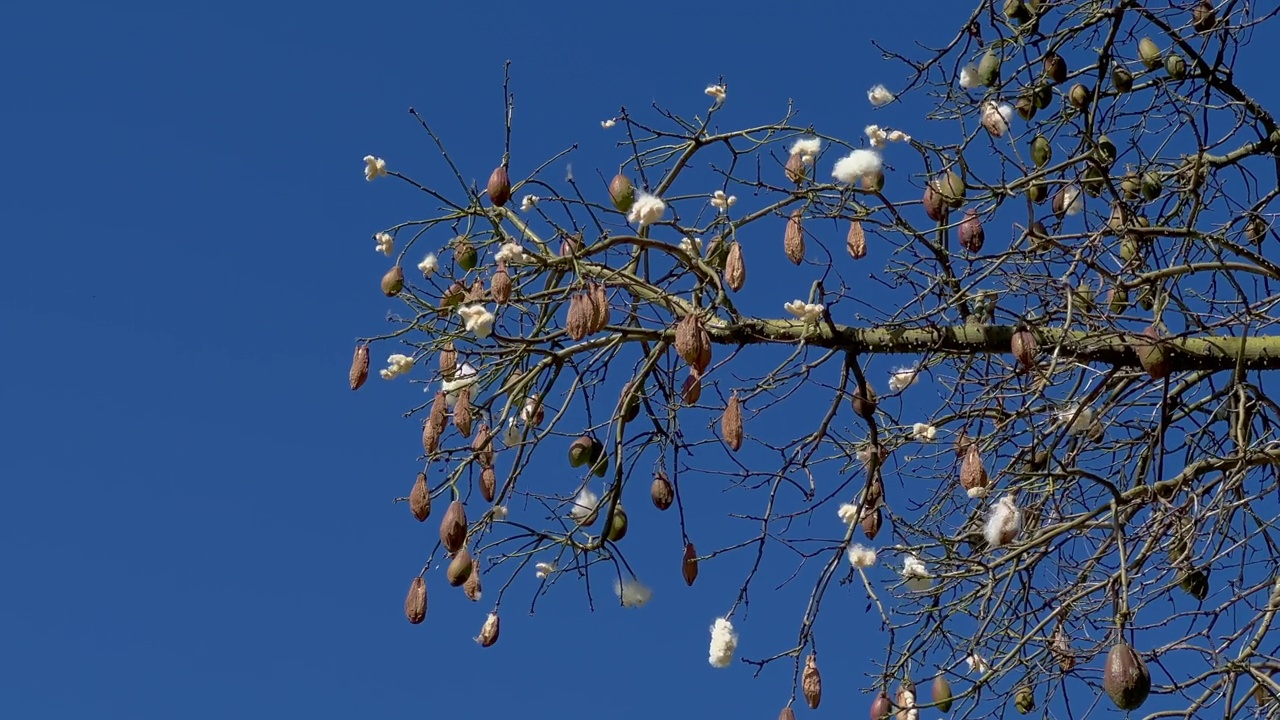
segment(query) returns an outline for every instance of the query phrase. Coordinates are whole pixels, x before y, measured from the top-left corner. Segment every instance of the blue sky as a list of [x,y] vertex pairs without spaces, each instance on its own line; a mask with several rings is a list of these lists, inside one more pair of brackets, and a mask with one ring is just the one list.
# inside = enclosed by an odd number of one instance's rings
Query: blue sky
[[[8,249],[0,270],[0,324],[7,338],[0,405],[8,419],[0,529],[6,584],[0,619],[0,716],[18,718],[379,717],[475,710],[485,716],[604,713],[618,720],[668,713],[682,717],[769,717],[787,701],[790,673],[779,668],[754,681],[745,665],[716,672],[706,662],[707,627],[731,600],[741,572],[735,561],[707,564],[692,590],[678,576],[678,529],[671,517],[653,519],[652,544],[632,551],[656,593],[651,606],[633,612],[606,605],[589,614],[580,587],[563,582],[529,618],[519,600],[504,607],[502,640],[486,651],[471,642],[486,610],[435,584],[427,623],[411,628],[400,612],[404,591],[434,539],[434,521],[418,526],[390,499],[407,492],[416,468],[418,425],[399,416],[422,396],[375,378],[358,394],[347,390],[345,376],[355,338],[381,331],[389,304],[376,291],[386,259],[374,252],[370,234],[417,212],[421,197],[397,182],[365,183],[360,157],[373,153],[431,185],[452,182],[406,109],[413,105],[432,122],[470,178],[482,183],[501,154],[501,67],[510,58],[517,102],[514,164],[525,169],[574,141],[584,145],[574,162],[579,175],[622,159],[598,124],[622,105],[642,113],[652,100],[700,113],[703,87],[723,76],[731,88],[725,123],[760,123],[780,117],[789,98],[824,131],[855,140],[870,119],[866,87],[903,81],[902,68],[881,60],[869,37],[905,51],[916,34],[939,43],[966,6],[920,2],[911,22],[876,22],[851,3],[816,2],[797,12],[775,4],[593,3],[124,3],[41,2],[8,8],[0,33],[4,99],[0,106],[9,170],[0,177],[0,224]],[[882,652],[862,592],[840,586],[826,619],[827,712],[864,712],[867,656]],[[785,647],[803,610],[795,591],[755,597],[741,649],[756,657]]]

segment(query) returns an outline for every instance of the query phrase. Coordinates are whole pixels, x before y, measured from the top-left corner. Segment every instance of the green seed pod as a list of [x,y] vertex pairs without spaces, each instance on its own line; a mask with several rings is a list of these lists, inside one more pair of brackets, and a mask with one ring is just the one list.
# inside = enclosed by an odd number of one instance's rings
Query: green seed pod
[[999,81],[1000,77],[1001,57],[993,50],[989,50],[984,56],[980,62],[978,68],[978,76],[983,85],[990,87],[996,85]]
[[1085,170],[1082,175],[1081,184],[1085,192],[1089,195],[1095,197],[1099,197],[1105,188],[1106,175],[1102,170],[1095,165],[1090,164]]
[[1209,587],[1209,576],[1206,571],[1199,569],[1195,569],[1190,571],[1183,573],[1179,581],[1180,588],[1199,601],[1204,601],[1208,595]]
[[1153,201],[1159,197],[1162,191],[1162,183],[1158,174],[1154,172],[1147,172],[1142,175],[1141,182],[1141,192],[1143,197],[1149,201]]
[[1082,83],[1077,83],[1071,87],[1068,97],[1072,106],[1083,111],[1088,108],[1092,98],[1092,90]]
[[1003,11],[1008,20],[1016,24],[1021,24],[1026,22],[1032,18],[1032,14],[1031,10],[1023,0],[1006,0],[1003,7]]
[[1095,156],[1105,167],[1110,168],[1115,162],[1118,156],[1117,149],[1115,145],[1108,136],[1104,134],[1097,139],[1097,149]]
[[1029,121],[1033,119],[1036,113],[1037,108],[1033,96],[1030,92],[1024,92],[1015,102],[1014,106],[1017,113],[1024,121]]
[[1133,86],[1133,74],[1121,66],[1118,65],[1113,68],[1111,77],[1113,85],[1118,93],[1127,93],[1131,91]]
[[608,189],[612,203],[617,210],[624,213],[628,212],[634,203],[635,195],[633,186],[630,180],[620,172],[611,181]]
[[1185,79],[1187,74],[1187,67],[1185,59],[1181,56],[1177,54],[1169,54],[1164,61],[1164,68],[1171,79],[1175,81],[1180,81]]
[[1162,66],[1162,57],[1161,52],[1155,42],[1150,37],[1143,37],[1139,44],[1139,56],[1145,67],[1149,70],[1155,70]]
[[1059,84],[1065,81],[1068,75],[1068,71],[1066,63],[1057,53],[1049,52],[1044,56],[1044,76],[1054,85]]
[[458,266],[464,271],[469,271],[474,269],[478,263],[478,254],[475,248],[464,238],[459,238],[454,248],[454,259]]
[[1108,310],[1114,314],[1119,314],[1124,312],[1129,307],[1129,294],[1125,288],[1115,287],[1110,290],[1108,300]]
[[1028,185],[1027,190],[1027,196],[1033,203],[1040,204],[1044,202],[1048,196],[1047,184],[1042,180],[1035,180]]
[[1050,143],[1044,135],[1036,135],[1031,144],[1031,157],[1033,162],[1037,168],[1042,168],[1049,163],[1052,158],[1052,148]]
[[1132,172],[1128,172],[1124,177],[1121,183],[1120,188],[1126,200],[1134,200],[1138,198],[1141,192],[1141,184],[1137,175]]
[[1016,691],[1015,698],[1015,708],[1019,714],[1026,715],[1035,709],[1035,700],[1034,693],[1031,687],[1027,686],[1022,686]]

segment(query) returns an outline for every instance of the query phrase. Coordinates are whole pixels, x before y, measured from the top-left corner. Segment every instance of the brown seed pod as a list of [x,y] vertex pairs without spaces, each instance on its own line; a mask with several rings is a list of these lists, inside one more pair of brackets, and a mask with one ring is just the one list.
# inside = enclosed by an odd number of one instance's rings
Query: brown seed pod
[[1049,52],[1044,55],[1044,75],[1049,79],[1052,84],[1056,85],[1065,81],[1068,73],[1068,69],[1064,60],[1057,53]]
[[419,471],[409,497],[409,506],[414,517],[420,522],[424,522],[429,516],[431,508],[431,501],[429,488],[427,482],[427,477],[425,473]]
[[685,405],[692,406],[697,404],[700,398],[702,390],[702,385],[701,376],[695,371],[691,371],[685,380],[682,389],[682,399]]
[[491,279],[490,288],[490,292],[495,302],[499,304],[504,304],[509,301],[512,290],[512,282],[505,261],[500,261]]
[[400,293],[404,286],[404,275],[403,271],[399,266],[395,266],[384,274],[380,282],[380,286],[383,293],[388,297],[393,297]]
[[497,207],[502,207],[511,199],[511,185],[508,170],[505,164],[498,167],[492,172],[487,185],[487,192],[491,203]]
[[475,455],[478,465],[483,469],[493,469],[495,453],[493,445],[494,434],[486,423],[481,423],[472,444],[472,450]]
[[1245,226],[1245,238],[1252,243],[1257,244],[1261,243],[1266,237],[1269,230],[1268,224],[1260,217],[1254,216],[1249,219]]
[[623,387],[620,393],[620,416],[624,422],[632,422],[637,418],[641,405],[640,394],[639,390],[633,391],[634,381],[628,381]]
[[846,238],[846,249],[851,258],[856,260],[864,258],[867,253],[867,244],[864,229],[861,222],[857,220],[852,220]]
[[807,176],[807,167],[799,153],[793,153],[789,157],[785,167],[785,172],[788,179],[796,185],[801,185]]
[[723,274],[725,284],[735,292],[740,291],[745,284],[746,272],[740,243],[736,241],[730,243]]
[[1151,678],[1145,663],[1132,647],[1122,640],[1116,643],[1108,653],[1103,675],[1104,690],[1118,708],[1128,711],[1136,710],[1145,702],[1151,690]]
[[474,640],[484,648],[490,647],[497,642],[500,634],[500,623],[499,616],[491,611],[482,627],[480,633]]
[[870,541],[875,539],[882,526],[883,520],[883,514],[881,508],[877,507],[871,511],[864,511],[861,526],[865,537]]
[[933,701],[941,712],[947,712],[951,709],[953,701],[952,689],[948,680],[944,676],[940,675],[935,678],[932,687],[932,697]]
[[432,406],[427,419],[424,423],[422,440],[425,453],[429,455],[434,454],[439,448],[439,440],[443,433],[447,415],[447,400],[444,391],[438,391],[434,397]]
[[801,681],[803,694],[809,707],[816,710],[820,706],[822,691],[821,677],[816,660],[816,654],[811,652],[806,659]]
[[1034,333],[1024,325],[1020,325],[1011,338],[1011,351],[1021,367],[1021,372],[1027,372],[1036,367],[1036,358],[1038,351],[1038,343]]
[[1199,33],[1206,33],[1213,29],[1217,22],[1215,6],[1210,0],[1201,0],[1194,8],[1192,12],[1192,27]]
[[731,394],[721,418],[721,431],[725,441],[734,452],[738,451],[741,447],[743,436],[743,424],[739,397],[736,391]]
[[795,209],[789,217],[784,234],[784,250],[787,257],[792,263],[798,265],[803,261],[805,253],[805,244],[803,230],[803,217],[801,209]]
[[852,408],[856,415],[866,420],[870,420],[873,418],[877,408],[877,402],[874,390],[868,386],[864,385],[859,385],[855,390],[851,397],[851,402]]
[[674,343],[676,351],[689,366],[699,372],[704,371],[709,363],[710,345],[709,337],[697,313],[692,312],[685,315],[676,325]]
[[961,466],[959,478],[962,486],[971,498],[985,497],[988,487],[989,481],[976,441],[969,444]]
[[890,699],[885,691],[881,690],[873,702],[870,709],[870,720],[888,720],[891,716],[891,703]]
[[789,705],[781,710],[779,715],[778,720],[795,720],[795,715],[793,710]]
[[452,379],[456,371],[457,366],[458,354],[452,341],[448,341],[442,347],[438,356],[440,370],[443,378],[448,379]]
[[424,621],[427,610],[427,593],[424,578],[419,576],[412,581],[404,603],[405,616],[411,624],[418,624]]
[[942,194],[934,188],[934,183],[930,182],[926,186],[924,193],[922,202],[927,215],[932,220],[936,222],[941,222],[946,218],[948,211],[946,201]]
[[453,412],[453,421],[456,428],[463,437],[470,437],[474,413],[472,412],[471,399],[471,390],[469,386],[465,386],[457,390]]
[[370,360],[369,355],[369,348],[368,344],[360,344],[356,348],[349,373],[349,383],[352,391],[358,390],[366,381],[368,376]]
[[473,565],[471,554],[467,548],[463,547],[454,556],[447,569],[447,579],[450,585],[454,587],[458,587],[464,584],[471,574]]
[[1130,344],[1145,372],[1154,380],[1159,380],[1168,376],[1172,370],[1169,355],[1162,346],[1160,332],[1153,326],[1148,326],[1141,334],[1134,337]]
[[982,249],[985,239],[985,232],[976,210],[969,208],[959,226],[959,242],[962,247],[970,252],[976,253]]
[[691,587],[696,580],[698,573],[698,564],[695,546],[691,542],[686,544],[683,556],[682,567],[682,575],[687,585]]
[[590,306],[589,296],[583,292],[579,292],[572,295],[569,301],[565,329],[570,338],[578,342],[590,334],[593,317],[593,310]]
[[651,485],[651,499],[654,505],[658,510],[663,511],[669,509],[674,500],[674,489],[664,471],[660,469],[655,474],[654,479]]
[[473,282],[468,291],[466,298],[468,302],[482,302],[486,297],[486,289],[482,280],[478,276]]
[[561,257],[571,257],[577,253],[582,247],[582,236],[580,232],[568,235],[563,235],[560,250]]
[[593,321],[590,332],[598,332],[603,330],[611,323],[611,308],[605,285],[597,283],[593,285],[590,291],[593,311]]
[[486,467],[481,470],[479,481],[480,492],[486,502],[492,503],[496,495],[496,473],[493,467]]
[[480,576],[480,565],[477,558],[473,558],[471,571],[463,584],[463,590],[466,597],[473,602],[478,602],[482,596],[482,590]]
[[442,296],[440,304],[442,308],[447,308],[455,306],[459,303],[466,297],[467,291],[465,287],[459,282],[455,280],[446,290]]
[[914,711],[916,706],[915,693],[915,685],[909,680],[904,680],[897,693],[895,703],[898,708],[897,716],[898,720],[912,720],[919,713]]
[[1060,622],[1056,627],[1051,639],[1050,647],[1051,653],[1054,656],[1063,672],[1069,672],[1075,667],[1075,656],[1071,649],[1069,640]]
[[456,553],[463,548],[467,535],[468,525],[464,507],[462,502],[454,499],[449,506],[441,522],[440,529],[440,535],[441,541],[447,552],[451,554]]
[[611,202],[617,210],[623,213],[628,213],[634,203],[635,197],[634,187],[629,178],[619,172],[611,181],[608,187]]

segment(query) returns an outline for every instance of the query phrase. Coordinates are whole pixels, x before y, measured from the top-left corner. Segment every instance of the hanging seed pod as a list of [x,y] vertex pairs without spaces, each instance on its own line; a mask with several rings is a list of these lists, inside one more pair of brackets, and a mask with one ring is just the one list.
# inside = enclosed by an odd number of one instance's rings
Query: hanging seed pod
[[1205,33],[1211,31],[1215,26],[1217,21],[1215,8],[1213,4],[1210,0],[1201,0],[1192,11],[1192,27],[1199,33]]
[[1029,92],[1025,92],[1017,98],[1014,104],[1014,108],[1017,113],[1023,120],[1028,121],[1033,119],[1037,110],[1033,95]]
[[800,153],[793,153],[789,157],[785,167],[786,178],[798,186],[802,184],[806,178],[807,174],[807,166]]
[[413,579],[404,603],[405,616],[411,624],[420,624],[425,618],[427,607],[427,593],[424,578],[419,576]]
[[495,169],[490,176],[487,186],[487,193],[491,203],[497,207],[503,207],[511,199],[511,185],[507,166],[503,164]]
[[989,50],[980,61],[977,69],[978,78],[984,86],[991,87],[997,84],[1000,79],[1001,58],[997,52],[993,50]]
[[494,467],[494,461],[495,453],[493,445],[494,434],[487,423],[481,423],[471,446],[478,465],[483,469],[490,469]]
[[1192,569],[1181,574],[1179,580],[1179,585],[1181,589],[1199,601],[1203,602],[1207,597],[1209,590],[1209,576],[1207,572],[1201,569]]
[[483,625],[479,634],[474,640],[482,647],[486,648],[490,647],[496,643],[499,638],[500,632],[500,621],[497,613],[491,612]]
[[447,568],[447,580],[451,587],[459,587],[463,585],[470,576],[472,569],[472,558],[468,549],[463,546],[454,556]]
[[870,708],[870,720],[888,720],[891,716],[891,703],[890,699],[885,691],[881,690],[877,695]]
[[568,460],[571,467],[582,467],[591,461],[594,450],[594,439],[588,436],[582,436],[575,439],[571,444],[568,451]]
[[724,268],[723,277],[726,285],[735,292],[740,291],[745,284],[746,272],[740,243],[734,241],[729,244],[729,248]]
[[1143,705],[1149,695],[1151,687],[1151,678],[1145,663],[1132,647],[1120,639],[1112,648],[1107,656],[1103,676],[1103,683],[1105,691],[1114,704],[1120,709],[1128,711],[1136,710]]
[[461,271],[466,272],[474,269],[478,263],[478,253],[474,246],[464,237],[460,237],[455,240],[453,251],[454,260]]
[[440,391],[435,396],[431,410],[426,421],[424,422],[422,440],[424,451],[428,456],[433,455],[439,448],[440,438],[443,433],[447,412],[447,402],[444,392]]
[[380,284],[381,289],[385,296],[389,297],[393,297],[400,293],[404,286],[404,275],[403,271],[399,266],[395,266],[388,271],[381,279]]
[[885,177],[883,171],[877,170],[877,171],[864,175],[860,178],[859,184],[862,189],[868,192],[877,193],[881,191],[884,187]]
[[480,576],[480,567],[478,559],[473,558],[471,571],[463,585],[464,594],[471,602],[478,602],[482,596],[482,590]]
[[914,684],[909,680],[904,680],[897,693],[895,705],[899,708],[897,715],[897,720],[914,720],[918,715],[918,711],[916,711],[915,688]]
[[690,406],[696,405],[700,398],[702,387],[701,376],[696,371],[692,371],[686,378],[682,387],[682,399],[685,405]]
[[1037,168],[1043,168],[1052,158],[1052,148],[1050,143],[1044,135],[1036,135],[1031,142],[1030,150],[1032,161]]
[[641,404],[639,390],[633,391],[634,381],[628,381],[622,388],[619,401],[621,406],[620,416],[623,422],[633,422],[638,416]]
[[496,473],[493,467],[486,467],[481,470],[479,481],[480,492],[483,498],[486,502],[492,503],[496,495]]
[[963,178],[953,171],[949,171],[935,178],[936,190],[951,209],[958,209],[964,204],[967,193],[967,185]]
[[790,214],[786,227],[784,237],[784,250],[787,257],[792,263],[798,265],[803,261],[805,253],[805,243],[804,239],[802,213],[801,209],[796,209]]
[[1061,56],[1054,52],[1049,52],[1045,54],[1043,62],[1045,77],[1054,85],[1060,84],[1066,80],[1068,73],[1067,65]]
[[969,252],[976,253],[982,249],[985,239],[985,232],[976,210],[969,208],[959,226],[959,244]]
[[471,390],[469,386],[461,388],[457,391],[453,412],[453,424],[463,438],[470,437],[474,415],[471,404]]
[[458,305],[466,296],[467,292],[465,287],[460,282],[454,281],[446,290],[441,299],[441,308],[448,308]]
[[615,508],[612,517],[609,522],[609,528],[606,536],[609,541],[615,543],[621,541],[626,535],[628,528],[628,518],[623,506],[619,503]]
[[1170,359],[1161,344],[1161,337],[1159,331],[1153,326],[1147,326],[1142,333],[1131,341],[1131,347],[1137,356],[1140,364],[1144,370],[1153,380],[1160,380],[1167,376],[1172,370]]
[[1035,701],[1034,692],[1032,688],[1028,686],[1021,686],[1016,690],[1015,697],[1015,708],[1019,714],[1026,715],[1035,709]]
[[1068,96],[1069,101],[1074,108],[1081,110],[1086,110],[1089,106],[1091,102],[1093,93],[1091,89],[1082,83],[1077,83],[1071,87]]
[[704,327],[700,318],[696,312],[692,312],[685,315],[676,326],[674,343],[676,351],[692,369],[700,373],[706,369],[710,362],[710,338]]
[[970,443],[961,465],[960,474],[960,483],[970,498],[984,498],[988,490],[988,477],[978,448],[977,443]]
[[816,660],[816,654],[811,652],[806,659],[801,682],[803,694],[808,705],[812,709],[816,710],[820,706],[822,691],[821,677]]
[[654,505],[658,510],[663,511],[669,509],[674,500],[674,489],[664,471],[660,469],[655,474],[651,487],[651,499]]
[[951,709],[953,701],[952,689],[948,680],[944,676],[940,675],[935,678],[932,687],[932,698],[933,702],[941,712],[947,712]]
[[426,473],[419,472],[412,487],[409,497],[409,505],[412,515],[420,522],[424,522],[429,516],[431,508],[431,500]]
[[1154,41],[1148,37],[1143,37],[1138,44],[1139,56],[1143,64],[1147,70],[1155,70],[1161,67],[1163,61],[1160,50]]
[[1060,622],[1056,627],[1051,640],[1050,649],[1052,654],[1058,662],[1061,669],[1064,673],[1069,672],[1075,667],[1075,656],[1070,646],[1070,642]]
[[865,420],[871,420],[874,416],[878,404],[874,390],[868,386],[860,384],[856,387],[854,392],[851,397],[851,405],[854,413]]
[[778,717],[778,720],[797,720],[793,710],[790,706],[782,708]]
[[599,332],[604,330],[611,322],[611,307],[606,288],[604,284],[597,283],[591,288],[592,304],[594,311],[594,320],[592,328],[592,332]]
[[1118,156],[1118,151],[1116,146],[1108,135],[1104,134],[1099,136],[1096,142],[1096,148],[1094,156],[1100,164],[1109,169],[1113,166]]
[[735,452],[740,449],[743,437],[743,424],[739,397],[736,391],[731,394],[721,418],[721,432],[726,443]]
[[1033,88],[1032,92],[1032,96],[1035,107],[1039,110],[1047,109],[1052,102],[1053,96],[1051,85],[1042,83]]
[[945,218],[947,214],[947,209],[944,197],[934,188],[933,182],[926,185],[922,202],[926,213],[928,217],[936,222],[942,222]]
[[1028,372],[1036,366],[1036,358],[1038,351],[1038,343],[1034,333],[1024,324],[1020,324],[1018,328],[1011,337],[1011,352],[1020,365],[1023,372]]
[[694,545],[691,542],[686,544],[683,556],[682,565],[682,574],[687,586],[693,586],[698,574],[698,564],[696,552]]
[[1164,61],[1164,67],[1166,72],[1170,78],[1175,81],[1181,81],[1185,79],[1187,75],[1187,67],[1185,59],[1181,56],[1177,54],[1169,54]]
[[369,348],[368,344],[361,344],[356,347],[349,373],[349,383],[352,391],[357,390],[367,381],[370,361],[369,354]]
[[571,295],[567,308],[567,315],[565,323],[565,331],[572,340],[579,341],[586,337],[589,333],[591,320],[591,313],[584,293],[578,292]]
[[1112,83],[1117,93],[1127,93],[1132,91],[1133,83],[1134,79],[1132,73],[1122,66],[1118,65],[1113,68],[1111,76]]
[[563,235],[560,250],[560,257],[572,257],[582,248],[582,237],[581,233]]
[[457,360],[458,356],[454,345],[452,341],[448,341],[441,349],[439,355],[439,367],[443,378],[448,379],[453,379],[457,366]]
[[1259,244],[1266,238],[1269,228],[1266,222],[1260,217],[1254,216],[1249,219],[1245,226],[1245,236],[1248,241],[1255,244]]
[[478,276],[473,282],[467,294],[466,298],[468,302],[482,302],[486,296],[486,290],[483,282]]
[[857,220],[852,220],[846,238],[846,249],[851,258],[858,260],[864,258],[867,253],[867,244],[864,229],[861,222]]
[[883,514],[881,509],[878,507],[871,511],[864,511],[861,525],[864,535],[869,541],[873,541],[880,530],[883,522]]
[[619,172],[610,182],[608,190],[612,204],[619,212],[628,213],[635,201],[634,188],[629,178]]
[[448,553],[456,553],[462,548],[465,542],[468,528],[464,506],[460,501],[454,500],[449,506],[442,520],[440,527],[440,540]]
[[504,304],[508,302],[510,298],[512,290],[512,282],[505,261],[500,261],[491,279],[490,288],[490,293],[496,303],[500,304]]

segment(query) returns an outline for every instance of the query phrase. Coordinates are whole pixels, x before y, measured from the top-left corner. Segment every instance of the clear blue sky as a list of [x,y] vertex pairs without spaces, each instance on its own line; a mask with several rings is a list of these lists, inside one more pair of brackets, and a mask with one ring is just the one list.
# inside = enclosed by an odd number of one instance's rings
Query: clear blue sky
[[[916,33],[937,44],[969,4],[936,0],[895,21],[852,3],[816,2],[796,11],[780,4],[590,3],[26,3],[6,9],[0,34],[0,120],[8,169],[0,178],[0,229],[7,248],[0,267],[4,432],[0,542],[5,584],[0,609],[0,718],[436,717],[471,707],[480,717],[598,715],[617,720],[653,717],[773,717],[789,695],[789,671],[712,670],[706,661],[707,627],[732,599],[739,568],[709,564],[693,590],[679,580],[677,527],[670,517],[632,557],[657,593],[649,607],[627,612],[608,604],[588,614],[580,587],[564,582],[529,617],[518,600],[504,607],[502,640],[486,651],[471,642],[486,611],[435,583],[427,622],[411,628],[400,611],[405,588],[435,539],[434,521],[419,526],[390,499],[407,492],[416,468],[418,425],[399,416],[422,396],[375,378],[359,394],[348,391],[345,377],[354,338],[381,331],[389,304],[376,290],[386,259],[374,252],[371,233],[417,213],[421,198],[397,182],[365,183],[360,157],[372,152],[427,183],[448,183],[427,140],[405,111],[411,104],[429,118],[470,177],[482,182],[501,155],[501,63],[510,58],[517,98],[516,165],[524,169],[574,141],[585,145],[574,163],[580,178],[621,158],[598,124],[623,105],[640,112],[653,100],[699,112],[703,88],[723,75],[730,85],[731,123],[779,119],[790,97],[822,130],[855,140],[872,117],[864,93],[872,83],[901,84],[903,68],[881,61],[869,38],[905,50]],[[824,714],[865,713],[866,657],[883,651],[861,591],[841,586],[827,610]],[[793,592],[756,597],[740,649],[754,657],[784,648],[803,610]]]

